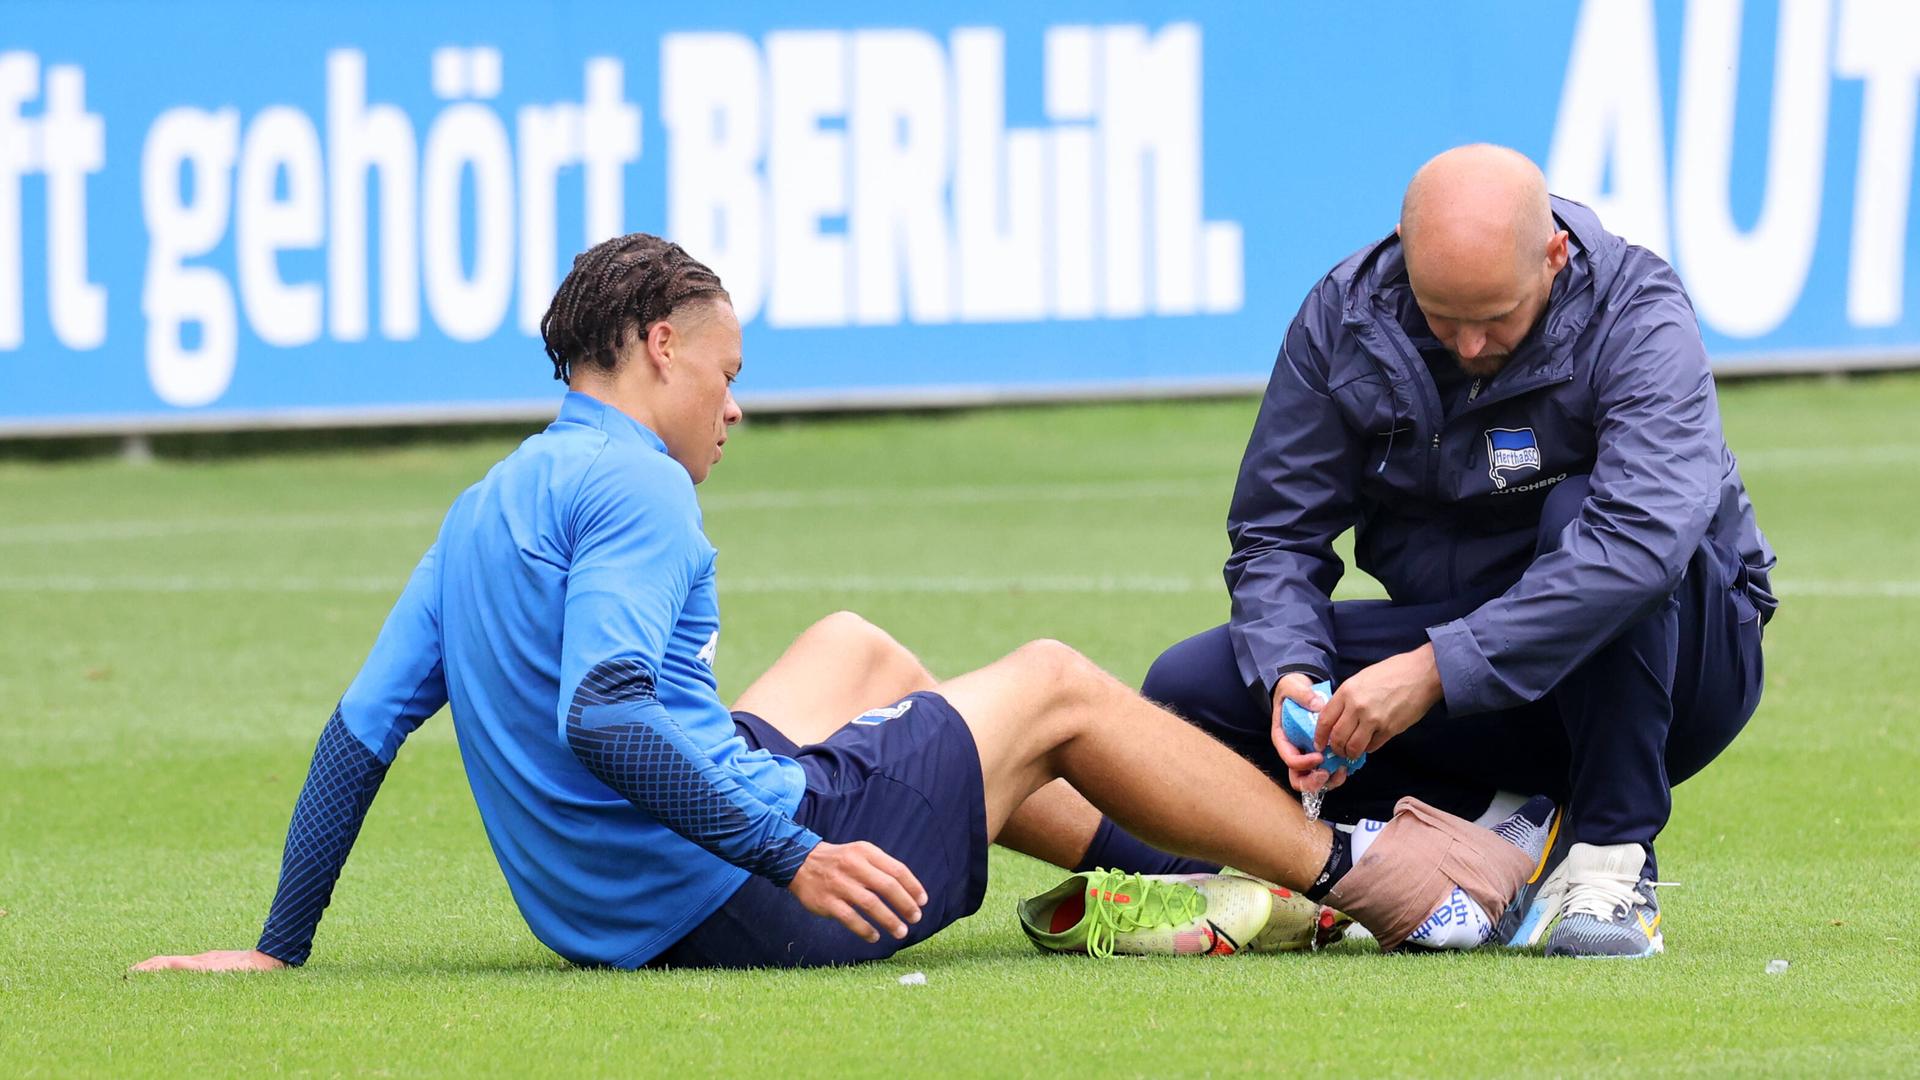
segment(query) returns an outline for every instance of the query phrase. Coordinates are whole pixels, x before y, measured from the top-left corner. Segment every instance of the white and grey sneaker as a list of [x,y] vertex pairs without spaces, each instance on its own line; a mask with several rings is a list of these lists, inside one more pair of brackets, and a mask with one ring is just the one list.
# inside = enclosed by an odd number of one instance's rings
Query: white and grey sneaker
[[1571,845],[1571,829],[1567,828],[1564,810],[1554,815],[1533,872],[1522,885],[1505,911],[1496,932],[1498,940],[1508,947],[1518,949],[1536,947],[1561,913],[1567,892],[1566,861]]
[[1659,954],[1664,948],[1655,882],[1645,874],[1646,856],[1641,844],[1594,845],[1577,843],[1572,846],[1559,872],[1565,876],[1560,919],[1547,940],[1546,955],[1591,958],[1643,958]]

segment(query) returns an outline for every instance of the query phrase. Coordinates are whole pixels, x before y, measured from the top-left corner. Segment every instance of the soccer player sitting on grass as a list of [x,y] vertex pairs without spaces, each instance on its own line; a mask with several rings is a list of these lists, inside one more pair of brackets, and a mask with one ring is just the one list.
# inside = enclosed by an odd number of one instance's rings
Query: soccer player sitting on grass
[[[1141,852],[1140,840],[1237,868],[1339,907],[1391,945],[1411,935],[1461,889],[1496,915],[1534,862],[1519,846],[1409,800],[1368,846],[1315,822],[1257,769],[1056,642],[1034,641],[988,667],[936,684],[906,652],[855,616],[833,616],[804,636],[727,711],[712,670],[720,634],[713,559],[695,496],[741,414],[729,390],[742,365],[740,328],[718,277],[675,245],[641,233],[605,242],[577,258],[541,325],[549,356],[570,389],[553,424],[524,443],[457,499],[321,735],[289,828],[278,890],[256,949],[152,958],[139,969],[248,970],[300,965],[373,797],[406,736],[447,704],[488,841],[536,938],[575,963],[620,967],[818,965],[882,958],[977,910],[985,889],[988,843],[1000,836],[1063,862]],[[1201,891],[1179,883],[1107,874],[1063,921],[1054,903],[1043,945],[1105,953],[1161,935],[1169,951],[1229,952],[1265,930],[1264,882]],[[1039,792],[1070,805],[1068,836],[1058,808],[1022,809]],[[1059,777],[1125,827],[1104,823]]]

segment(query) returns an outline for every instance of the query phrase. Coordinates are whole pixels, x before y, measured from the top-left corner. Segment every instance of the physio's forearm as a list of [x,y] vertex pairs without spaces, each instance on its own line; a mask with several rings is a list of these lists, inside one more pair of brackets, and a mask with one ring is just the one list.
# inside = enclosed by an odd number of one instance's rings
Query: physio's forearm
[[1276,586],[1269,580],[1233,588],[1228,630],[1247,678],[1258,678],[1270,694],[1280,677],[1294,671],[1314,674],[1315,682],[1332,676],[1336,665],[1331,630],[1332,603],[1326,596],[1309,585],[1303,588]]
[[289,825],[278,887],[257,948],[262,952],[290,964],[303,964],[310,953],[313,936],[339,875],[388,767],[351,734],[337,710],[322,731],[309,771]]

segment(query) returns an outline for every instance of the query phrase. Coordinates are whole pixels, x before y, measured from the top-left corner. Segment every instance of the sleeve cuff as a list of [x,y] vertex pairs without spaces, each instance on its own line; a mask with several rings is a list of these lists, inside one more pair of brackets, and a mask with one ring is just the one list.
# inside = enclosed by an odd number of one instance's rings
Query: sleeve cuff
[[1282,665],[1276,672],[1274,678],[1274,684],[1287,675],[1296,673],[1308,676],[1310,680],[1316,683],[1331,681],[1331,676],[1324,668],[1305,664]]
[[770,882],[782,888],[788,887],[800,868],[818,845],[823,842],[823,838],[810,830],[800,827],[797,833],[782,843],[778,858],[767,867],[763,874]]
[[1491,668],[1463,618],[1428,628],[1427,635],[1434,648],[1436,664],[1442,681],[1444,701],[1450,715],[1459,716],[1488,711],[1500,707],[1500,703],[1489,701],[1489,688],[1494,685]]
[[256,950],[293,967],[303,966],[310,955],[310,947],[268,936],[264,933],[255,946]]
[[1315,682],[1331,680],[1332,657],[1313,648],[1294,647],[1287,650],[1285,655],[1275,658],[1250,656],[1240,664],[1243,677],[1250,674],[1249,665],[1258,665],[1251,669],[1257,672],[1257,678],[1270,699],[1280,678],[1286,674],[1298,672],[1309,675]]

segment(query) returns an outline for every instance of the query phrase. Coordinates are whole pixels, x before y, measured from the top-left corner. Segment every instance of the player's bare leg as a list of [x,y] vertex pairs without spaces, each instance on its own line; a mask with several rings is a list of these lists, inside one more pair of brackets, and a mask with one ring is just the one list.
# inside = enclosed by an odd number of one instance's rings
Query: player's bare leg
[[1025,646],[995,664],[944,683],[936,688],[968,722],[980,751],[986,790],[989,835],[997,838],[1021,805],[1060,777],[1131,832],[1155,846],[1235,865],[1269,880],[1299,888],[1310,886],[1325,865],[1331,844],[1331,830],[1307,820],[1297,804],[1258,769],[1183,721],[1151,704],[1066,645],[1043,640]]
[[933,688],[936,681],[913,653],[880,628],[851,611],[837,611],[809,627],[734,703],[733,709],[756,714],[800,746],[823,741],[850,720],[871,709],[889,705],[914,692]]
[[[813,624],[734,702],[733,709],[756,714],[801,746],[822,741],[860,713],[896,702],[913,692],[933,689],[938,681],[913,652],[881,628],[852,611],[836,611]],[[1072,868],[1088,850],[1102,814],[1062,779],[1036,791],[1006,824],[995,842],[1059,866]]]
[[1166,850],[1186,852],[1235,866],[1342,909],[1372,930],[1389,949],[1408,939],[1454,891],[1464,890],[1494,921],[1534,863],[1516,843],[1409,799],[1371,843],[1365,861],[1325,825],[1307,820],[1298,803],[1246,760],[1143,698],[1064,644],[1043,640],[1029,644],[994,665],[944,683],[937,689],[968,723],[981,756],[989,834],[996,837],[1032,795],[1062,778],[1137,837]]
[[1031,794],[1008,819],[993,840],[998,844],[1064,868],[1072,869],[1086,857],[1103,815],[1065,779],[1056,779]]

